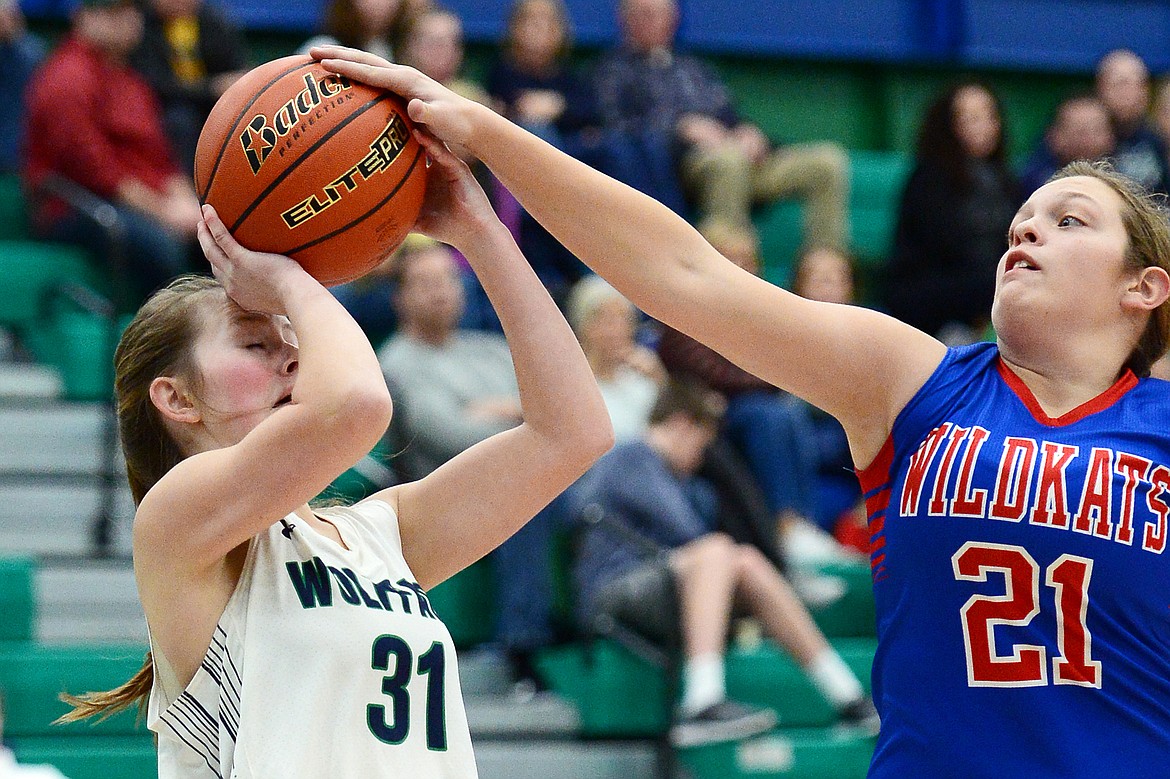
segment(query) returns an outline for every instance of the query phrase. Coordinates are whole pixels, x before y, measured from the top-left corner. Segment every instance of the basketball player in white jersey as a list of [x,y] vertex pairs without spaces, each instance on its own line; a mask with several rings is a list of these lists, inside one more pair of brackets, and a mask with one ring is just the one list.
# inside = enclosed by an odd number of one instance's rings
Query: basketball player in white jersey
[[444,145],[422,138],[432,162],[426,203],[416,229],[457,248],[469,259],[499,314],[514,360],[524,414],[523,424],[480,443],[421,480],[392,487],[350,507],[313,510],[308,502],[375,445],[391,419],[391,400],[378,363],[364,334],[331,294],[289,258],[247,251],[235,242],[212,209],[206,207],[197,232],[217,279],[182,278],[146,302],[126,331],[116,352],[116,398],[128,474],[137,507],[133,535],[135,572],[153,649],[140,673],[117,690],[73,698],[72,718],[108,713],[148,699],[148,726],[158,734],[160,778],[474,777],[476,773],[451,638],[427,602],[427,590],[491,551],[586,470],[613,442],[606,409],[574,336],[465,166]]

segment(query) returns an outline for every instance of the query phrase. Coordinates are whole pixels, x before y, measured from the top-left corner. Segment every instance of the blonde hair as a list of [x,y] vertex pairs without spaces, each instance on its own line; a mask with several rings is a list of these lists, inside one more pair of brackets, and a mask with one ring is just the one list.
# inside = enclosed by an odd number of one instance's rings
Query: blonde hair
[[566,302],[566,318],[574,332],[580,337],[583,329],[599,308],[610,301],[619,300],[627,304],[631,310],[634,308],[632,303],[600,276],[588,275],[578,281],[571,290]]
[[[223,286],[213,278],[198,276],[183,276],[154,294],[139,310],[124,332],[115,352],[115,400],[121,440],[128,478],[135,505],[139,504],[146,493],[168,471],[184,458],[180,447],[167,430],[150,397],[150,385],[156,377],[170,375],[193,375],[193,345],[201,329],[205,303]],[[63,693],[59,698],[74,708],[55,722],[63,723],[99,716],[99,721],[137,704],[141,715],[144,711],[154,679],[152,655],[147,651],[142,667],[132,678],[115,689],[78,695]]]
[[[1107,162],[1074,161],[1056,172],[1048,181],[1078,176],[1094,178],[1106,184],[1118,194],[1123,204],[1120,214],[1128,239],[1125,255],[1126,264],[1132,271],[1150,267],[1158,267],[1170,273],[1170,231],[1164,199],[1152,195],[1131,179],[1119,173]],[[1140,377],[1149,376],[1152,364],[1165,354],[1170,343],[1170,301],[1163,303],[1152,311],[1145,329],[1124,365]]]

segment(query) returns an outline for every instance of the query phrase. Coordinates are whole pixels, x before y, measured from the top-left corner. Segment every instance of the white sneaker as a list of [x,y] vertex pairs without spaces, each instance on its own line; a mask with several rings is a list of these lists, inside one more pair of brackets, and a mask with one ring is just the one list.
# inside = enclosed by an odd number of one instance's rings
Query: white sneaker
[[827,563],[853,561],[862,558],[859,554],[844,547],[831,536],[807,521],[794,521],[786,524],[782,532],[781,549],[786,561],[793,566],[814,566]]
[[793,568],[788,573],[788,579],[799,599],[807,606],[814,609],[824,608],[840,600],[846,593],[848,588],[844,579],[838,576]]

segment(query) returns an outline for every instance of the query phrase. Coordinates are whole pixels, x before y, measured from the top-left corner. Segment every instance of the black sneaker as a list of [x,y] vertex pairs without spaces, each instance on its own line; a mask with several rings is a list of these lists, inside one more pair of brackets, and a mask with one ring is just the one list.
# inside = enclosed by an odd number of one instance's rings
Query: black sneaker
[[546,692],[548,687],[543,678],[537,669],[534,660],[533,651],[510,649],[505,652],[513,685],[522,689],[530,689],[532,694]]
[[871,699],[866,695],[847,705],[838,712],[839,724],[858,729],[870,736],[876,736],[880,729],[880,717]]
[[729,700],[725,700],[712,705],[693,715],[680,718],[672,728],[670,734],[672,744],[677,747],[690,747],[749,738],[771,730],[778,722],[774,710],[752,706]]

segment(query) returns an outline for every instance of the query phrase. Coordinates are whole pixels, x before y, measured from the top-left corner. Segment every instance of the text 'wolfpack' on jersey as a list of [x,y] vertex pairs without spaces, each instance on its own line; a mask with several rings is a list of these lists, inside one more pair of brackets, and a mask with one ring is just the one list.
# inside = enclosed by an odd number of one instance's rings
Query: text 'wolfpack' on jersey
[[159,735],[159,779],[280,779],[335,777],[424,777],[472,779],[477,775],[459,683],[454,644],[403,558],[396,515],[386,503],[370,499],[352,507],[317,510],[339,529],[345,548],[291,516],[252,539],[242,576],[218,624],[211,646],[192,682],[171,700],[164,689],[167,669],[156,655],[157,674],[149,705],[148,726]]

